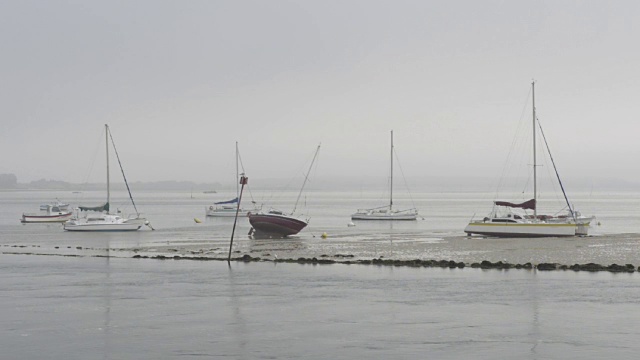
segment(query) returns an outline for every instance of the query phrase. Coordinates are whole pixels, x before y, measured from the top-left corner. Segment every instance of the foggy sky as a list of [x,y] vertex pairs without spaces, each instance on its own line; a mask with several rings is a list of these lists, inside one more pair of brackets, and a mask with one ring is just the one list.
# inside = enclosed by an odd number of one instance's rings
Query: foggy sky
[[389,168],[389,130],[394,130],[396,148],[405,177],[496,177],[502,170],[528,98],[531,80],[536,79],[536,103],[539,116],[563,176],[575,179],[598,177],[640,180],[640,147],[637,140],[640,89],[639,2],[633,1],[147,1],[0,1],[0,125],[0,173],[15,173],[21,183],[42,178],[74,182],[99,181],[103,175],[103,125],[108,122],[130,181],[188,180],[199,182],[234,182],[234,147],[237,140],[248,176],[255,178],[295,177],[305,171],[317,145],[323,143],[316,172],[322,176],[386,176]]

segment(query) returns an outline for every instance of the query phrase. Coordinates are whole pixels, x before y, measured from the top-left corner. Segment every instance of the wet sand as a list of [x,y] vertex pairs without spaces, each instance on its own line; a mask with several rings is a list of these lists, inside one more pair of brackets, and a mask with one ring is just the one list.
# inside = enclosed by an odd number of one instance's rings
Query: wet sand
[[[467,267],[508,269],[513,268],[548,270],[558,269],[584,271],[635,272],[640,264],[640,234],[625,234],[564,238],[487,238],[462,236],[436,237],[417,237],[413,234],[384,235],[379,237],[364,236],[360,237],[321,237],[274,239],[249,239],[245,237],[234,240],[232,259],[236,261],[263,261],[326,264],[334,263],[376,265],[441,267],[458,268]],[[228,240],[219,239],[210,241],[160,241],[141,246],[103,248],[99,247],[56,244],[3,244],[1,250],[3,254],[20,254],[74,256],[87,256],[174,260],[227,260],[229,248]]]

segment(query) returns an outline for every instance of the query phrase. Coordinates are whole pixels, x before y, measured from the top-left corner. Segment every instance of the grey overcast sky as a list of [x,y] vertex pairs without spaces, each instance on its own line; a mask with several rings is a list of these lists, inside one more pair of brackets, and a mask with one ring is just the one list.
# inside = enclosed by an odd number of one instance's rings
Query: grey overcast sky
[[0,0],[0,155],[0,173],[15,173],[21,183],[42,178],[81,182],[103,165],[103,124],[109,124],[130,181],[187,180],[205,182],[234,180],[234,143],[238,141],[247,173],[255,178],[289,177],[298,173],[309,162],[318,143],[323,143],[317,172],[325,176],[387,176],[390,129],[394,130],[396,148],[406,177],[451,176],[494,176],[501,171],[524,110],[532,79],[536,79],[536,102],[539,116],[563,174],[566,178],[607,177],[630,180],[640,179],[640,146],[638,141],[640,108],[640,1],[407,1],[403,0],[321,1],[172,1],[152,0],[120,1]]

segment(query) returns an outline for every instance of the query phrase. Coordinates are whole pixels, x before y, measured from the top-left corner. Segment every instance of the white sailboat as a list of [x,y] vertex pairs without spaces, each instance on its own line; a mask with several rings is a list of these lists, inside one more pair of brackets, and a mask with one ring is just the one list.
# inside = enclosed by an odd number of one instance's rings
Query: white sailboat
[[365,209],[358,209],[357,212],[351,215],[351,220],[416,220],[418,215],[418,210],[414,208],[403,210],[398,210],[393,208],[393,160],[394,154],[393,135],[393,131],[391,131],[391,154],[390,192],[389,205],[387,205],[375,208]]
[[[141,217],[133,200],[129,186],[124,175],[124,171],[122,171],[123,176],[130,198],[136,212],[135,216],[125,218],[117,214],[109,214],[110,204],[109,143],[110,136],[113,145],[113,140],[107,124],[105,124],[106,152],[106,176],[107,200],[104,205],[93,207],[79,207],[76,212],[76,217],[64,223],[64,230],[71,231],[134,231],[139,230],[144,224],[153,229],[145,218]],[[114,144],[114,150],[120,164],[117,151]]]
[[236,211],[238,211],[238,216],[247,217],[247,211],[242,209],[237,210],[239,195],[239,181],[240,177],[239,170],[239,157],[238,144],[236,141],[236,175],[237,179],[236,184],[236,198],[226,201],[216,202],[212,205],[205,208],[206,216],[213,217],[236,217]]
[[[493,209],[489,215],[480,220],[472,220],[463,230],[469,235],[479,235],[505,237],[551,237],[587,235],[590,222],[593,217],[585,217],[573,209],[568,199],[557,171],[556,175],[566,201],[568,214],[559,216],[538,214],[537,203],[538,196],[537,183],[536,133],[535,82],[532,82],[533,124],[533,199],[520,203],[514,203],[503,201],[494,201]],[[540,128],[541,134],[546,144],[544,134]],[[556,167],[550,154],[551,161]]]

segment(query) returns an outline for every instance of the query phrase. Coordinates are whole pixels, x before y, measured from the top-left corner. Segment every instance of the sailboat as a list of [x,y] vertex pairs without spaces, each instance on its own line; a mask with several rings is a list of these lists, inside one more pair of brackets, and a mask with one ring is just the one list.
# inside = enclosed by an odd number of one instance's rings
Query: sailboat
[[[107,196],[106,203],[102,205],[93,207],[86,207],[80,206],[77,210],[77,216],[63,224],[64,230],[71,231],[134,231],[139,230],[144,224],[153,229],[145,218],[141,217],[136,207],[128,184],[116,149],[108,125],[105,123],[106,157],[106,184]],[[109,142],[110,138],[121,169],[126,186],[132,203],[136,212],[134,217],[124,218],[117,214],[109,214],[110,206]],[[84,216],[80,216],[80,212],[84,212]]]
[[310,172],[316,159],[320,149],[319,144],[304,180],[293,209],[291,213],[287,214],[282,211],[271,208],[267,213],[259,212],[254,213],[248,212],[249,221],[252,227],[249,234],[257,233],[284,237],[297,234],[308,225],[309,219],[301,219],[294,215],[299,201],[306,183],[309,177]]
[[397,210],[393,208],[393,160],[394,154],[393,135],[393,131],[391,131],[391,158],[390,167],[391,171],[390,180],[390,190],[389,205],[368,209],[358,209],[357,212],[351,215],[351,220],[416,220],[419,212],[414,208],[403,210]]
[[215,217],[236,217],[236,211],[238,211],[238,216],[246,216],[246,211],[242,209],[237,210],[237,206],[239,195],[239,181],[240,177],[239,170],[239,164],[238,166],[239,158],[238,144],[236,141],[236,176],[238,181],[236,181],[236,197],[230,200],[218,202],[216,202],[212,205],[205,208],[206,216]]
[[[587,235],[590,222],[593,218],[583,216],[572,208],[557,171],[553,157],[549,154],[567,205],[568,211],[567,215],[542,215],[538,213],[537,204],[538,195],[537,186],[536,130],[535,82],[532,82],[533,133],[533,198],[521,203],[515,203],[504,201],[494,201],[494,205],[490,214],[481,220],[472,220],[463,230],[469,235],[475,234],[479,235],[505,237],[546,237],[579,236]],[[544,133],[540,127],[541,134],[548,150],[549,150]]]

